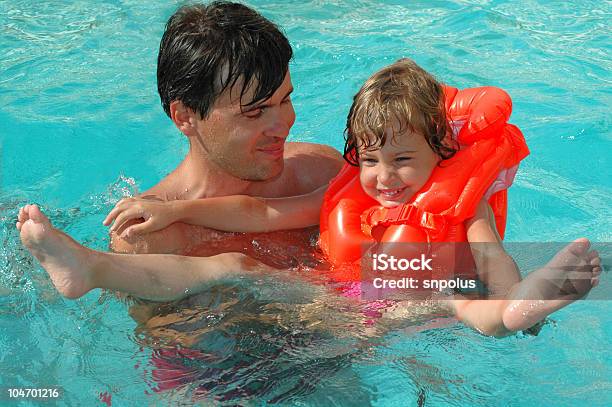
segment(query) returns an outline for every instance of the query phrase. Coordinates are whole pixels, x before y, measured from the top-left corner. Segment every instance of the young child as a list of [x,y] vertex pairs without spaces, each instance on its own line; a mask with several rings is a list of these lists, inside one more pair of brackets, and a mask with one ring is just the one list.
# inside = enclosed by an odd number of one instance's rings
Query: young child
[[[352,153],[359,166],[359,180],[364,193],[384,207],[394,207],[408,202],[426,184],[434,170],[455,153],[446,116],[442,87],[434,78],[411,61],[404,59],[372,75],[355,98],[348,120],[346,153]],[[48,220],[36,206],[27,206],[20,211],[18,226],[24,243],[41,262],[62,294],[74,299],[95,287],[121,290],[143,298],[164,300],[177,298],[199,290],[212,280],[240,274],[269,273],[270,269],[235,253],[230,253],[207,258],[196,258],[168,255],[120,255],[94,252],[79,245],[67,236],[52,228]],[[474,217],[465,221],[467,240],[472,244],[488,241],[487,250],[473,250],[479,279],[497,296],[496,300],[473,300],[461,298],[447,302],[451,311],[461,321],[488,335],[502,336],[514,331],[527,329],[549,314],[586,294],[597,283],[601,269],[599,257],[595,251],[588,251],[588,242],[585,238],[567,246],[545,267],[522,281],[514,263],[501,246],[489,205],[484,198],[477,207]],[[307,195],[285,198],[264,199],[247,196],[232,196],[189,201],[175,201],[165,202],[131,198],[120,201],[103,222],[114,230],[121,230],[124,224],[131,219],[144,218],[145,222],[124,228],[122,235],[129,236],[155,231],[175,222],[183,222],[236,232],[262,232],[274,230],[302,228],[318,224],[320,211],[326,191],[325,186]],[[383,100],[403,101],[401,110],[392,103],[386,105],[384,115],[369,110],[359,97],[366,86],[376,88]],[[574,295],[561,295],[562,290],[545,283],[552,278],[568,279],[572,270],[583,269]],[[366,126],[355,126],[355,118],[358,114]],[[537,297],[550,301],[535,301]]]

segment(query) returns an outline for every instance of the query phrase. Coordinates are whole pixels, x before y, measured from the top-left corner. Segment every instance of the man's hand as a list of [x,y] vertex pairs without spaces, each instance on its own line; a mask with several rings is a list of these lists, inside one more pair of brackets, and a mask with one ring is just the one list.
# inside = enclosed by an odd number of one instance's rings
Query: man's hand
[[120,200],[103,221],[104,226],[112,225],[110,229],[111,233],[122,229],[126,222],[143,218],[144,222],[127,226],[120,236],[126,238],[128,237],[152,232],[163,229],[177,221],[174,215],[173,205],[175,201],[165,201],[140,198],[125,198]]

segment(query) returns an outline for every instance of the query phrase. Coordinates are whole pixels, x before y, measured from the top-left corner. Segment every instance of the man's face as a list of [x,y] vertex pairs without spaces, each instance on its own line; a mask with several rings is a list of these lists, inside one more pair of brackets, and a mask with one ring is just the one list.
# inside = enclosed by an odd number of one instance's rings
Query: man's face
[[[285,142],[291,128],[295,121],[295,114],[290,97],[293,88],[288,71],[282,84],[270,98],[252,106],[245,107],[241,111],[240,102],[240,81],[230,90],[226,90],[216,101],[208,118],[196,120],[197,140],[206,152],[209,159],[225,172],[237,178],[252,181],[264,181],[272,179],[280,175],[284,165],[283,155]],[[247,104],[253,98],[253,85],[241,99]]]

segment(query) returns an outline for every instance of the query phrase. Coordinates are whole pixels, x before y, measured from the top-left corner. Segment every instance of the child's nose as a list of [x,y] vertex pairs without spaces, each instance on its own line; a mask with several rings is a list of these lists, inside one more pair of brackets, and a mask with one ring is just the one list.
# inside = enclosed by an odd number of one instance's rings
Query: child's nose
[[393,168],[389,166],[383,165],[382,165],[378,175],[378,180],[380,184],[387,186],[392,182],[395,176],[395,172]]

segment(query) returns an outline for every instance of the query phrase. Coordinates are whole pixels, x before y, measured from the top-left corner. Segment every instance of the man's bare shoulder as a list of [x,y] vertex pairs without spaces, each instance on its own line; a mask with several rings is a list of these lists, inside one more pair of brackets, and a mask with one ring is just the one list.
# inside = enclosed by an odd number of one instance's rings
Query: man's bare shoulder
[[289,142],[285,144],[285,155],[287,158],[296,155],[302,154],[323,156],[327,156],[336,160],[342,160],[342,156],[339,151],[329,145],[316,143],[304,142]]
[[165,200],[173,200],[172,196],[176,194],[177,186],[172,174],[165,177],[159,182],[155,185],[149,189],[137,195],[140,198],[154,199]]
[[327,145],[313,143],[297,142],[286,143],[285,152],[285,161],[287,173],[292,177],[295,184],[299,186],[299,193],[306,193],[318,188],[327,183],[338,174],[344,163],[342,156],[337,150]]

